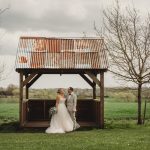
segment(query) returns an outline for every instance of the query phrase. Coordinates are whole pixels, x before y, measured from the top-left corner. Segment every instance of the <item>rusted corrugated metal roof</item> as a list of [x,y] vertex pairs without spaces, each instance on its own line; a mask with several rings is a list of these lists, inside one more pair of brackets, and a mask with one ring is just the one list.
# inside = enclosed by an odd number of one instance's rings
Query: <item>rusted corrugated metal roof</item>
[[54,38],[34,37],[20,37],[17,53],[16,60],[16,69],[22,68],[40,68],[69,69],[107,69],[108,67],[105,44],[104,43],[104,39],[90,38]]

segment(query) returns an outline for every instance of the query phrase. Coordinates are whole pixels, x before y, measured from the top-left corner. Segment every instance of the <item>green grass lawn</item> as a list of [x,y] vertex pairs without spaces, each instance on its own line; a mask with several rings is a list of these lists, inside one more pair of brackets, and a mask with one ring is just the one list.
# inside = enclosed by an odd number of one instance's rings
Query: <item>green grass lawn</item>
[[41,149],[43,150],[48,149],[56,150],[61,149],[66,150],[66,149],[70,150],[74,150],[76,149],[80,150],[84,149],[89,150],[121,150],[148,150],[150,145],[150,133],[147,132],[150,131],[150,127],[135,127],[137,128],[129,129],[107,129],[103,130],[95,129],[87,131],[78,131],[70,133],[64,134],[53,134],[55,135],[50,134],[48,135],[44,133],[1,133],[0,136],[0,149],[4,149],[5,150],[10,149],[14,150],[14,149],[18,150],[23,149],[27,150],[28,149],[36,150]]
[[[136,119],[137,117],[137,103],[127,103],[123,102],[125,103],[115,102],[105,102],[105,118],[110,119]],[[146,115],[147,113],[146,117],[150,118],[150,103],[147,103],[147,110]],[[144,104],[141,106],[143,106],[142,111],[143,113],[144,108]]]
[[0,105],[0,150],[14,150],[19,149],[17,150],[23,149],[27,150],[28,149],[36,150],[41,149],[39,150],[51,149],[55,150],[60,149],[66,150],[67,149],[72,150],[77,149],[82,150],[80,149],[93,150],[95,149],[102,150],[148,150],[150,146],[150,103],[148,103],[147,108],[147,112],[145,125],[140,126],[136,125],[137,107],[137,103],[123,103],[105,101],[105,128],[104,130],[93,128],[83,128],[77,131],[65,134],[45,134],[44,131],[46,129],[24,129],[20,130],[18,127],[18,103],[9,103],[1,102]]

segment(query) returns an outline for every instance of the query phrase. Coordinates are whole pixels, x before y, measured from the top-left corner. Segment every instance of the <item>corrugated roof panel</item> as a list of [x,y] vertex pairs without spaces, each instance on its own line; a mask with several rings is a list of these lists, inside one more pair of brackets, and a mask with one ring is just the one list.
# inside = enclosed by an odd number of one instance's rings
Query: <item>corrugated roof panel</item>
[[55,38],[25,37],[21,37],[19,41],[19,42],[16,59],[16,68],[53,68],[60,69],[58,68],[69,69],[107,69],[108,65],[107,58],[104,46],[104,40],[102,39],[90,38]]

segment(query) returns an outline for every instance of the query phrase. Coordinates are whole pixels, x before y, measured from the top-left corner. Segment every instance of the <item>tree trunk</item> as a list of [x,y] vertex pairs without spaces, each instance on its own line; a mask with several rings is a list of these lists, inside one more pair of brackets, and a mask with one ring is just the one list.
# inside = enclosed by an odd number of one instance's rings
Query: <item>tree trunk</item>
[[142,123],[141,109],[141,96],[142,88],[142,84],[139,84],[138,87],[138,124],[141,125]]

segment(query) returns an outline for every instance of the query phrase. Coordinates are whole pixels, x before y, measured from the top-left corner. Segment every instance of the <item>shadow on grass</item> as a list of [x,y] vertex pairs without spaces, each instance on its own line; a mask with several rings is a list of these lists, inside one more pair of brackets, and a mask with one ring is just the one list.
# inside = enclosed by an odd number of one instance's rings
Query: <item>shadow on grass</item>
[[19,126],[19,122],[17,121],[13,122],[11,122],[0,124],[0,133],[43,133],[45,129],[46,128],[22,128]]
[[[0,124],[0,133],[45,133],[45,129],[47,128],[22,128],[19,126],[19,122],[17,121],[11,121],[13,122],[4,123]],[[119,129],[131,129],[137,128],[141,127],[138,125],[137,126],[136,120],[115,120],[111,119],[113,120],[105,120],[105,129],[103,130]],[[97,130],[100,128],[92,127],[82,127],[77,130],[76,131],[76,132],[81,131],[88,131],[93,130]],[[149,126],[150,126],[150,119],[146,121],[144,125],[141,126]]]
[[[45,133],[45,129],[47,128],[22,128],[19,126],[19,122],[15,121],[16,122],[12,122],[0,124],[0,133]],[[82,127],[79,129],[75,131],[89,131],[94,129],[98,129],[99,128],[87,127]]]

